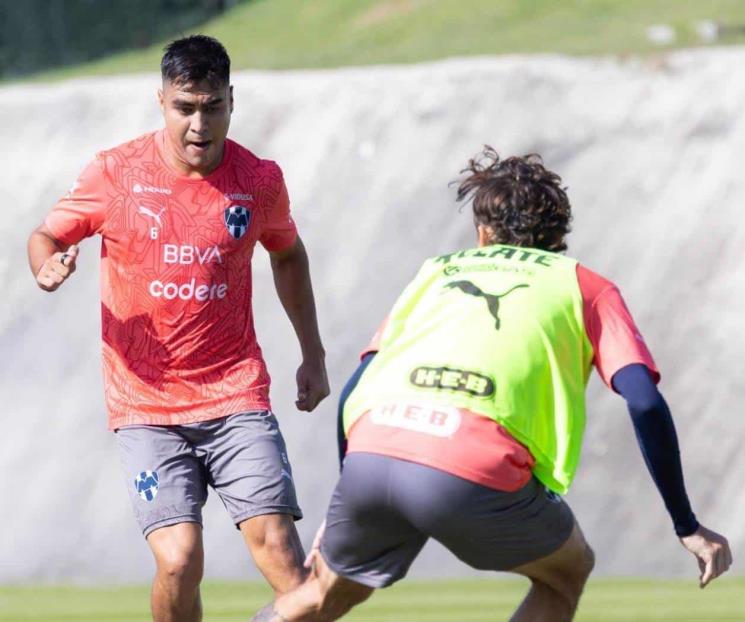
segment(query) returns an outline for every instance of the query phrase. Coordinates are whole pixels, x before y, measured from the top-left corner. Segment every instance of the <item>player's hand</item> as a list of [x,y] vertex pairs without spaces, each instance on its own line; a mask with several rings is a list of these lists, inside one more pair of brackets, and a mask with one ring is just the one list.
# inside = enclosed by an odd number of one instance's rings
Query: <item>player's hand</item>
[[697,531],[689,536],[679,538],[684,547],[696,557],[700,571],[700,587],[703,588],[714,579],[729,569],[733,560],[728,541],[725,537],[700,525]]
[[326,520],[324,519],[317,532],[310,550],[304,562],[304,567],[307,569],[312,569],[316,555],[319,553],[322,539],[325,532]]
[[330,393],[324,358],[322,355],[304,359],[297,371],[296,377],[298,390],[296,404],[298,410],[310,412]]
[[55,291],[71,274],[75,272],[78,253],[78,245],[71,245],[65,253],[59,252],[55,253],[46,260],[39,271],[36,277],[37,283],[41,289],[50,292]]

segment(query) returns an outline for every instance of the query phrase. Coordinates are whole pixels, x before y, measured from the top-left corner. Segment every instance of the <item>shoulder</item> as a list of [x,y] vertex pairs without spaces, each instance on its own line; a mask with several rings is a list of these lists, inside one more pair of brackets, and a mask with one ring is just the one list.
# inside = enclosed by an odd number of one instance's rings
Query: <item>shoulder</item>
[[158,161],[156,139],[162,130],[147,133],[110,148],[100,151],[96,155],[95,159],[102,171],[116,178],[115,172],[118,169],[126,168],[143,162]]
[[242,145],[230,139],[226,139],[226,144],[232,153],[231,158],[234,165],[259,177],[278,182],[282,182],[283,174],[279,165],[276,161],[262,158]]
[[577,262],[576,269],[577,279],[582,296],[586,303],[591,304],[606,293],[610,293],[619,294],[617,286],[611,281],[605,277]]
[[144,134],[112,147],[98,152],[98,156],[104,158],[112,157],[123,158],[141,158],[143,154],[148,152],[155,147],[155,140],[162,130],[158,131],[152,131]]

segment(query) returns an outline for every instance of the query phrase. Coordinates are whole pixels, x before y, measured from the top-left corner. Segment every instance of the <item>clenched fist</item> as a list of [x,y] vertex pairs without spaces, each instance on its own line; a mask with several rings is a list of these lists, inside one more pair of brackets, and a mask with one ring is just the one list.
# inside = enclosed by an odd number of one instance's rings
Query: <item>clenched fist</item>
[[56,252],[46,260],[37,274],[36,279],[37,283],[41,289],[50,292],[54,291],[76,270],[76,261],[78,253],[78,249],[77,245],[71,245],[64,253],[60,252]]

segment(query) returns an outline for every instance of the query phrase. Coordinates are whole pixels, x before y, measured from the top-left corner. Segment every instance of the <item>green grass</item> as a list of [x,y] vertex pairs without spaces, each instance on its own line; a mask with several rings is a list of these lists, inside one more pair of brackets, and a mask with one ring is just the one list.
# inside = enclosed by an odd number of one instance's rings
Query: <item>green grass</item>
[[[657,621],[700,622],[745,621],[745,578],[726,578],[717,581],[701,592],[693,581],[618,580],[596,579],[588,586],[577,617],[577,622],[653,622]],[[491,622],[507,619],[527,590],[527,582],[516,580],[474,580],[468,581],[404,582],[390,589],[379,591],[366,603],[343,619],[353,622],[399,622],[403,620],[419,622]],[[146,622],[150,620],[148,609],[148,589],[144,587],[109,588],[49,587],[0,587],[0,620],[8,622]],[[263,584],[207,583],[203,588],[206,622],[247,622],[249,616],[269,600],[269,591]]]
[[[699,20],[711,19],[732,25],[745,25],[745,2],[739,0],[509,0],[250,0],[238,5],[228,12],[194,30],[215,36],[226,44],[236,69],[256,68],[269,69],[328,67],[385,63],[408,63],[462,55],[485,55],[511,53],[558,52],[572,54],[603,54],[648,53],[661,49],[647,41],[646,30],[649,25],[662,23],[674,26],[678,34],[676,47],[700,44],[693,25]],[[99,61],[37,75],[35,79],[56,79],[80,76],[129,73],[156,70],[162,53],[162,42],[147,49],[117,54]],[[724,42],[744,43],[745,35],[731,35]]]

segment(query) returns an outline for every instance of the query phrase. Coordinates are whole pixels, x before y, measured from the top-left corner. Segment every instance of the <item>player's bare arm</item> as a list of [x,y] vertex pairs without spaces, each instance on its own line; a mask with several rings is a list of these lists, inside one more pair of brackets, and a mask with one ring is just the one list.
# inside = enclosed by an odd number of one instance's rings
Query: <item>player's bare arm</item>
[[56,290],[75,270],[78,251],[77,245],[67,246],[54,238],[46,225],[42,224],[30,234],[27,249],[30,268],[39,287],[45,291],[51,292]]
[[307,254],[302,241],[299,236],[293,245],[281,251],[270,253],[271,264],[277,293],[298,337],[302,355],[302,362],[297,372],[298,398],[295,404],[299,410],[311,411],[330,393],[325,364],[325,353],[319,333]]

